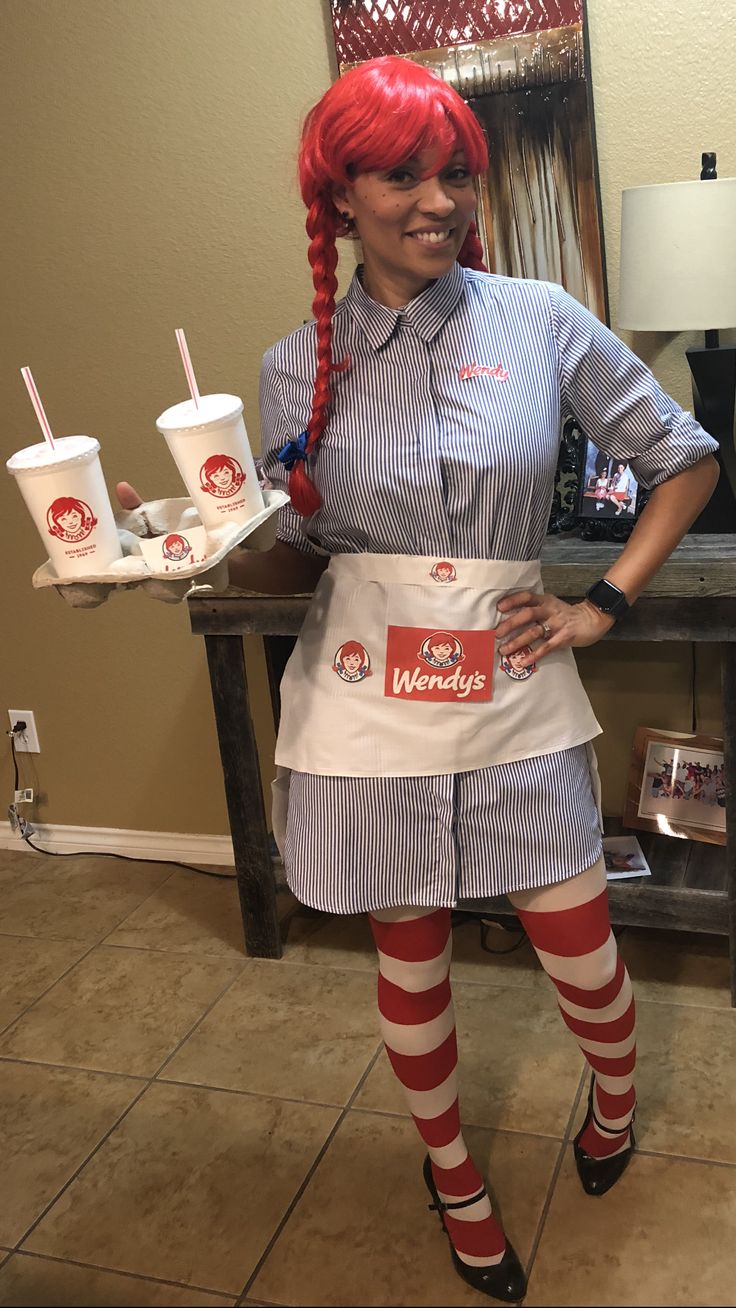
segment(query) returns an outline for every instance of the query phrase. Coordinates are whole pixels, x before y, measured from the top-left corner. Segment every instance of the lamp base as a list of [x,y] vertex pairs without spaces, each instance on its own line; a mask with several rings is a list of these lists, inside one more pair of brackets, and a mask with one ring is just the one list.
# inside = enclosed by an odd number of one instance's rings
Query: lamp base
[[720,466],[721,475],[712,497],[690,529],[690,533],[707,534],[736,534],[736,454],[735,431],[736,407],[736,346],[719,346],[714,348],[690,347],[686,353],[692,376],[694,411],[695,418],[719,444],[719,449],[715,456]]

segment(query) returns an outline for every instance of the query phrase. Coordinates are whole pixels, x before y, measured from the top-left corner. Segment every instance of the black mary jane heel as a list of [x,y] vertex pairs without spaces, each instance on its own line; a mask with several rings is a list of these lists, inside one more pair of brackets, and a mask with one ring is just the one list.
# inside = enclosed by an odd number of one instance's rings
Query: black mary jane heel
[[630,1127],[630,1144],[627,1149],[610,1157],[598,1158],[591,1156],[580,1146],[579,1141],[592,1120],[601,1134],[611,1136],[612,1132],[600,1124],[595,1116],[593,1105],[594,1077],[591,1077],[586,1118],[573,1143],[576,1168],[584,1190],[589,1195],[600,1196],[608,1192],[619,1179],[628,1165],[635,1150],[635,1139],[633,1127],[634,1113],[632,1117]]
[[459,1202],[446,1204],[440,1198],[434,1182],[430,1159],[427,1154],[423,1167],[423,1178],[433,1200],[428,1209],[438,1211],[442,1227],[449,1241],[453,1264],[458,1275],[475,1290],[504,1302],[515,1303],[523,1299],[527,1291],[527,1285],[525,1272],[511,1244],[507,1241],[503,1258],[499,1263],[486,1266],[472,1266],[463,1262],[456,1253],[442,1217],[443,1212],[468,1207],[486,1195],[485,1187],[470,1198]]

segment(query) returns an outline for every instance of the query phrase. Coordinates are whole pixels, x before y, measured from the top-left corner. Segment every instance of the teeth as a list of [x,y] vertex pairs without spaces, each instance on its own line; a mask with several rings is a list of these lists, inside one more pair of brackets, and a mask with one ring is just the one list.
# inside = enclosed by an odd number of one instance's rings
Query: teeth
[[425,243],[439,243],[449,238],[450,232],[450,228],[442,232],[416,232],[411,234],[417,239]]

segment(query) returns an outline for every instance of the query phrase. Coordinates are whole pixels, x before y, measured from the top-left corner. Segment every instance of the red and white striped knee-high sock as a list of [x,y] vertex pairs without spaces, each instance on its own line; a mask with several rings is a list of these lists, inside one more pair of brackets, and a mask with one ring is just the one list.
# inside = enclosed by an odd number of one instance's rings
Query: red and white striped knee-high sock
[[558,1000],[564,1021],[575,1036],[584,1055],[595,1074],[593,1101],[594,1116],[580,1140],[581,1147],[593,1157],[607,1157],[626,1149],[630,1143],[630,1127],[636,1100],[633,1078],[636,1059],[635,1006],[630,980],[610,927],[606,887],[581,904],[554,909],[554,894],[549,895],[550,911],[530,911],[517,906],[516,911],[541,962],[558,991]]
[[[381,1029],[390,1062],[404,1089],[408,1106],[431,1159],[434,1182],[442,1201],[457,1204],[479,1192],[485,1185],[467,1150],[460,1126],[456,1070],[457,1052],[454,1012],[449,979],[452,943],[449,909],[431,910],[413,909],[385,910],[369,915],[379,957],[378,999]],[[482,1266],[500,1262],[506,1247],[502,1228],[493,1215],[488,1197],[484,1194],[477,1202],[454,1213],[442,1213],[445,1226],[458,1256],[469,1265]]]

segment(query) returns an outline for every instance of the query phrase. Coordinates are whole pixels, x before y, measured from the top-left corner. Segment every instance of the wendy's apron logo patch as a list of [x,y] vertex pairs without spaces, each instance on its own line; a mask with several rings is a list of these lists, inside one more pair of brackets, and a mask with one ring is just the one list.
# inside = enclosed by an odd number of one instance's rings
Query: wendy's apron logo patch
[[360,642],[353,640],[348,640],[341,645],[335,654],[332,666],[332,670],[344,681],[350,683],[358,682],[373,675],[370,666],[370,657],[366,649]]
[[492,698],[492,685],[495,639],[493,631],[435,631],[425,628],[390,626],[387,634],[385,696],[429,702],[489,702]]
[[510,655],[501,655],[500,666],[509,677],[515,680],[525,680],[532,676],[538,669],[535,663],[522,667],[521,660],[532,653],[531,646],[524,646]]
[[430,575],[437,583],[446,584],[457,580],[457,571],[452,563],[445,561],[437,561],[430,571]]

